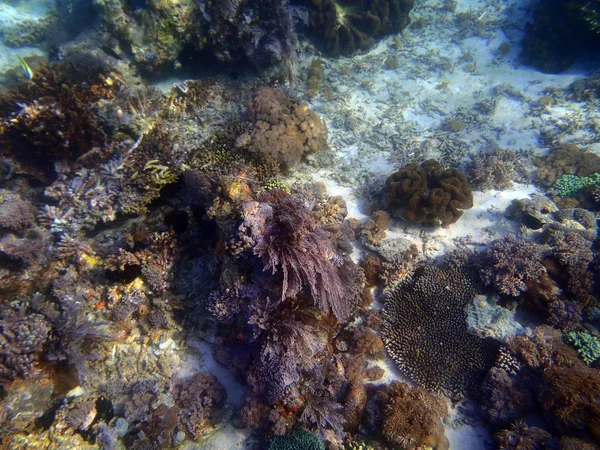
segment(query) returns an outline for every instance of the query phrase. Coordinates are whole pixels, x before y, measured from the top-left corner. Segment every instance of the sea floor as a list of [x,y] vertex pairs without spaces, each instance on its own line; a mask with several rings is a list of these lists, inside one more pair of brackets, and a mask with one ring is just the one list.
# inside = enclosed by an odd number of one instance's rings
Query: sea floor
[[[389,175],[418,154],[424,158],[454,158],[455,162],[483,149],[498,148],[542,154],[549,148],[543,137],[550,134],[564,142],[572,142],[600,153],[600,111],[570,99],[564,92],[572,82],[588,74],[585,67],[577,67],[561,75],[547,75],[518,63],[528,0],[460,0],[456,1],[425,0],[417,2],[411,14],[413,24],[400,35],[387,37],[367,53],[349,58],[321,58],[310,45],[304,48],[298,70],[304,74],[313,58],[320,57],[325,66],[325,76],[317,94],[311,98],[301,94],[328,125],[331,153],[325,158],[315,156],[300,166],[290,181],[322,181],[329,195],[342,195],[348,205],[348,216],[365,221],[375,192],[381,188]],[[491,241],[516,230],[518,225],[504,218],[504,211],[512,200],[530,197],[540,191],[528,183],[515,183],[505,191],[474,191],[474,208],[466,211],[458,223],[448,228],[423,228],[394,217],[387,232],[387,239],[406,239],[416,244],[425,260],[447,253],[459,243],[478,250]],[[243,389],[229,372],[212,360],[210,343],[189,340],[185,354],[177,362],[178,374],[192,373],[200,367],[214,373],[227,390],[229,402],[234,406],[239,404]],[[493,446],[490,434],[471,417],[463,417],[460,410],[454,410],[446,424],[446,434],[454,450],[482,450]],[[245,449],[246,434],[227,425],[198,449]],[[0,67],[15,67],[16,51],[0,46]],[[163,341],[156,346],[157,358],[169,365],[168,347],[183,344]],[[0,4],[0,25],[6,25],[15,12],[8,5]],[[386,380],[401,378],[390,360],[381,363],[386,367]],[[40,49],[19,49],[19,55],[42,54]],[[357,243],[354,256],[358,260],[363,248]]]

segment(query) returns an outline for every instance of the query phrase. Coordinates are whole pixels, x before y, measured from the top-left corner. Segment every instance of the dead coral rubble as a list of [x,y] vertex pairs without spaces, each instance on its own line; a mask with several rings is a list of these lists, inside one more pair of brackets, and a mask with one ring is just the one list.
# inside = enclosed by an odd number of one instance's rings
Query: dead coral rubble
[[441,222],[442,227],[446,227],[458,221],[465,210],[473,207],[473,198],[470,186],[465,175],[456,169],[443,169],[437,160],[428,160],[420,165],[414,164],[407,164],[388,178],[384,190],[385,200],[391,212],[396,212],[405,207],[406,218],[414,222],[430,226]]

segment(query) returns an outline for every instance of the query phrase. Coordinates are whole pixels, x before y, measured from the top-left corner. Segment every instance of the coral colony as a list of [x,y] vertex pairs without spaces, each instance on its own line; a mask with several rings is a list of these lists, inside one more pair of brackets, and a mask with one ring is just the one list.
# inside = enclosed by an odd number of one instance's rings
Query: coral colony
[[597,217],[600,212],[600,73],[596,50],[600,41],[600,1],[583,0],[475,2],[468,0],[417,2],[410,0],[111,0],[56,2],[16,0],[0,3],[0,449],[56,449],[481,450],[600,449],[600,260]]

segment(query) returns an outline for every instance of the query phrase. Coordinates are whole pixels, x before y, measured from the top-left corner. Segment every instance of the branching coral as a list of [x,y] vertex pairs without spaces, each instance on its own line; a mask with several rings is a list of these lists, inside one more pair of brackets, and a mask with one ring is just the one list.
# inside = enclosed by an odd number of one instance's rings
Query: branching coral
[[528,286],[535,285],[542,282],[543,277],[547,277],[547,272],[542,262],[543,258],[549,253],[549,247],[530,242],[517,240],[514,235],[510,234],[503,239],[493,241],[490,247],[484,254],[480,270],[482,278],[487,285],[492,285],[500,292],[507,295],[517,296],[528,290]]
[[102,148],[107,140],[107,134],[102,123],[98,105],[104,100],[113,99],[122,85],[118,77],[113,77],[107,68],[85,62],[61,63],[39,69],[32,80],[5,94],[0,100],[0,115],[4,118],[0,125],[0,148],[2,152],[11,154],[18,160],[24,163],[40,167],[44,170],[52,169],[52,162],[62,159],[74,160],[91,151],[95,147]]
[[457,270],[432,267],[426,267],[421,269],[410,279],[402,283],[387,295],[384,301],[383,339],[388,353],[405,374],[420,385],[430,390],[443,392],[453,397],[461,397],[477,386],[495,358],[495,347],[486,341],[469,333],[466,321],[465,306],[474,298],[475,290],[469,279]]
[[444,428],[441,421],[447,414],[447,404],[443,398],[430,393],[419,387],[411,388],[406,384],[395,381],[389,385],[389,402],[385,409],[382,431],[387,441],[393,444],[398,445],[407,450],[415,450],[424,446],[440,450],[449,449],[449,444],[444,434]]
[[492,150],[482,151],[469,155],[471,161],[468,165],[467,170],[469,182],[474,188],[484,190],[494,189],[501,190],[507,189],[517,177],[515,166],[517,160],[517,156],[514,151],[508,149],[504,150],[497,148]]
[[402,208],[406,208],[406,215],[409,220],[427,225],[433,225],[440,221],[442,226],[446,227],[458,221],[464,210],[473,207],[473,198],[470,186],[464,174],[455,169],[449,169],[443,170],[440,164],[434,160],[427,160],[419,166],[415,164],[407,164],[387,179],[384,194],[385,200],[391,211],[396,211]]
[[12,379],[29,375],[34,371],[37,360],[43,351],[49,340],[51,328],[48,322],[43,315],[27,311],[27,305],[15,303],[11,304],[4,304],[0,320],[0,377],[6,379]]
[[247,111],[248,119],[254,124],[251,132],[241,135],[236,142],[237,148],[246,148],[255,153],[264,153],[277,161],[281,168],[286,170],[291,168],[299,162],[306,153],[325,150],[327,143],[327,128],[320,118],[304,104],[295,102],[287,98],[282,92],[272,88],[263,87],[258,89]]

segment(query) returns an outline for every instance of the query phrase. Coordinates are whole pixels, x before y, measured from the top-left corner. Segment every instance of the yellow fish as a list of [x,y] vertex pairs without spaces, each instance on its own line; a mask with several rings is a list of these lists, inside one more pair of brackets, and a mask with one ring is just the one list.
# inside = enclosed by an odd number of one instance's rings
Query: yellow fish
[[17,57],[28,79],[30,80],[33,78],[33,74],[34,75],[32,70],[28,64],[21,56],[17,55]]

